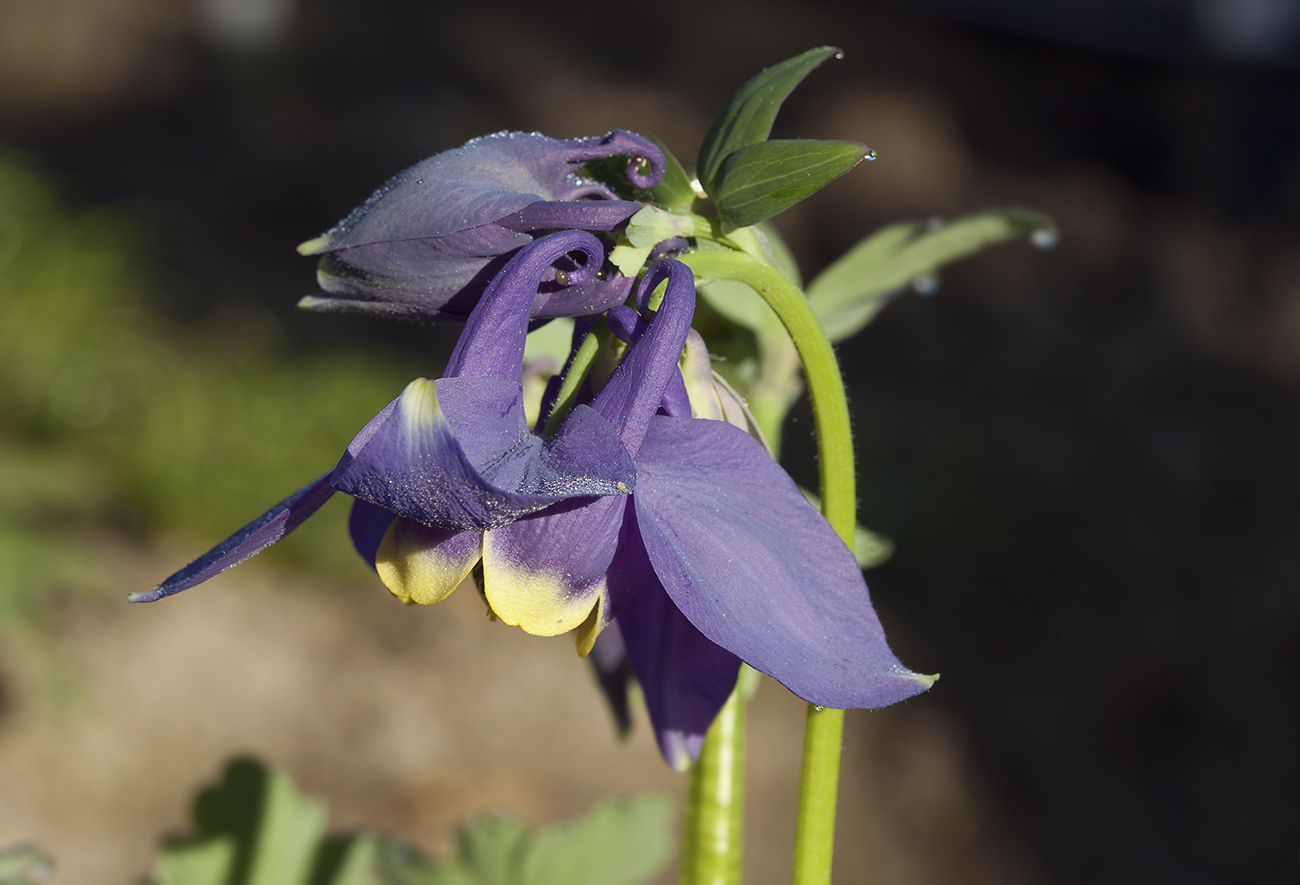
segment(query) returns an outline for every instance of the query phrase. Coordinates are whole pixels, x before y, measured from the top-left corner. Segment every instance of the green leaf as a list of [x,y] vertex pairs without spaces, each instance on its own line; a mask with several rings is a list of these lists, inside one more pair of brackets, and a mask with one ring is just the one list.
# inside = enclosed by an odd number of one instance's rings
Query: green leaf
[[323,877],[312,873],[328,853],[321,848],[328,818],[322,804],[301,795],[282,771],[269,770],[255,760],[244,758],[230,761],[220,782],[200,792],[193,809],[196,834],[167,840],[154,868],[153,885],[356,885],[369,885],[370,881],[359,874],[355,858],[348,864],[349,844],[335,845],[333,862],[326,858],[325,867],[331,867],[340,874]]
[[473,882],[477,885],[518,885],[521,881],[519,871],[529,847],[530,837],[515,820],[504,817],[489,817],[462,831],[458,841],[459,847],[458,862],[474,874]]
[[624,801],[602,803],[581,819],[559,824],[537,835],[524,858],[519,885],[636,885],[650,880],[664,868],[673,853],[672,825],[674,816],[673,804],[666,796],[650,794]]
[[50,857],[38,847],[28,844],[19,844],[0,851],[0,885],[35,885],[49,881],[54,873],[54,864]]
[[697,196],[691,185],[691,177],[679,161],[657,137],[650,134],[649,138],[662,149],[667,165],[664,178],[648,192],[648,202],[677,213],[686,213],[691,211]]
[[400,844],[380,847],[377,860],[382,885],[637,885],[650,881],[665,867],[673,852],[673,803],[665,796],[650,794],[627,800],[601,804],[582,818],[558,824],[535,835],[528,834],[515,820],[499,816],[487,817],[460,831],[457,858],[447,863],[433,866]]
[[965,216],[937,229],[918,222],[905,222],[886,227],[861,242],[814,279],[807,289],[810,302],[829,338],[835,343],[858,332],[903,287],[949,263],[976,253],[988,246],[1024,235],[1050,239],[1054,237],[1054,225],[1048,216],[1022,209],[1010,208],[999,210],[986,210]]
[[748,226],[766,220],[807,197],[852,168],[866,156],[866,147],[854,141],[829,141],[802,139],[759,142],[735,151],[721,165],[713,193],[719,216],[725,227],[736,228]]
[[824,45],[774,65],[749,80],[736,92],[712,124],[701,145],[697,160],[697,175],[706,192],[713,196],[715,182],[724,161],[737,150],[766,140],[783,101],[811,70],[833,55],[839,56],[840,49]]

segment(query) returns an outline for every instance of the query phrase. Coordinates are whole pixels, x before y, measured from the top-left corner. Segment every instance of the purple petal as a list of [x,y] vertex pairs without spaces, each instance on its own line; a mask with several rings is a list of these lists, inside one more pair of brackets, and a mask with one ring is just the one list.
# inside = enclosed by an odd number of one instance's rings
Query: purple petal
[[[303,307],[319,310],[359,309],[368,312],[394,312],[384,306],[390,304],[403,305],[406,312],[462,321],[472,310],[486,286],[506,262],[505,256],[532,242],[532,237],[490,224],[438,238],[382,242],[332,252],[322,257],[316,275],[323,294],[309,297]],[[373,303],[375,307],[362,307],[349,302]]]
[[294,493],[236,532],[224,541],[167,579],[154,590],[129,595],[130,602],[152,602],[183,591],[239,564],[270,546],[295,529],[320,508],[335,493],[330,484],[330,475],[326,474]]
[[643,540],[656,573],[677,606],[704,635],[812,703],[839,708],[873,708],[893,703],[926,690],[934,680],[908,671],[890,651],[853,554],[756,440],[722,421],[654,417],[637,460],[638,485],[635,503]]
[[631,720],[628,699],[628,682],[632,675],[631,667],[617,621],[615,621],[599,634],[587,659],[592,663],[600,689],[608,701],[620,736],[626,736],[630,730]]
[[593,231],[612,231],[622,226],[643,207],[640,203],[617,200],[568,200],[564,201],[540,201],[530,204],[519,211],[496,220],[496,224],[513,231],[530,232],[549,230],[570,229]]
[[484,593],[495,614],[508,625],[519,626],[533,635],[554,636],[592,622],[577,639],[580,653],[587,654],[597,635],[596,623],[603,627],[609,620],[601,616],[607,589],[607,576],[623,533],[624,512],[629,505],[626,497],[608,497],[569,501],[495,529],[485,534],[483,551]]
[[490,283],[467,320],[465,328],[447,364],[445,375],[519,379],[521,371],[525,339],[539,284],[557,276],[552,265],[574,252],[582,252],[587,260],[581,265],[568,264],[567,279],[577,284],[594,278],[604,259],[603,245],[592,234],[581,231],[561,231],[538,239],[516,253]]
[[361,499],[354,499],[350,513],[348,526],[350,536],[359,555],[374,570],[377,552],[385,535],[396,517],[393,513]]
[[636,456],[650,419],[659,408],[668,384],[674,376],[679,377],[678,362],[692,320],[695,298],[693,274],[688,267],[674,260],[663,260],[654,265],[644,276],[638,292],[638,305],[643,310],[651,293],[666,277],[668,284],[663,300],[649,328],[630,349],[590,405],[618,429],[629,452]]
[[706,733],[735,686],[741,659],[709,640],[686,619],[661,586],[656,585],[631,600],[621,612],[617,622],[634,672],[641,686],[661,752],[670,765],[682,771],[698,756]]
[[477,531],[458,531],[427,526],[413,520],[399,517],[392,524],[379,546],[375,561],[376,570],[384,584],[396,597],[409,604],[433,604],[445,598],[468,576],[480,558],[482,549],[482,533]]
[[647,139],[617,130],[601,138],[564,141],[535,134],[505,132],[485,137],[427,159],[396,175],[353,213],[321,237],[299,248],[306,255],[388,241],[440,237],[491,223],[539,201],[615,198],[609,188],[576,175],[578,165],[589,160],[623,154],[646,158],[649,171],[643,174],[635,160],[628,167],[636,186],[650,186],[662,176],[665,166],[662,152]]

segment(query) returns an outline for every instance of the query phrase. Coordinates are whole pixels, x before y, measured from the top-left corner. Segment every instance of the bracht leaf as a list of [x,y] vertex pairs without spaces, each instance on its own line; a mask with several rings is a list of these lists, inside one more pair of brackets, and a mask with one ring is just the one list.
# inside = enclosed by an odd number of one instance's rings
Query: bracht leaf
[[1056,238],[1054,224],[1047,216],[1024,209],[1010,208],[973,213],[946,224],[907,222],[887,226],[862,241],[815,278],[807,288],[809,300],[828,337],[834,342],[842,341],[859,331],[902,289],[917,280],[931,277],[939,267],[976,253],[991,245],[1028,234],[1037,245],[1046,246]]
[[867,148],[857,142],[802,139],[767,141],[743,147],[728,156],[719,170],[713,194],[724,229],[744,227],[766,220],[807,197],[852,168],[866,156]]
[[769,67],[745,83],[733,96],[712,124],[701,145],[697,160],[697,176],[706,192],[712,197],[717,177],[724,161],[737,150],[766,140],[783,101],[811,70],[833,55],[839,55],[841,50],[830,46],[821,46]]

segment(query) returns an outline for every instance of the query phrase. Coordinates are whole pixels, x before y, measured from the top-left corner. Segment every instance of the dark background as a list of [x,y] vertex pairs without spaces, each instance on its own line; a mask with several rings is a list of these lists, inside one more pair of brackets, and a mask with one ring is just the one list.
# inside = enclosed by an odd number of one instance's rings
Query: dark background
[[[295,352],[352,340],[417,352],[432,346],[423,330],[294,314],[293,303],[312,290],[312,267],[291,246],[323,231],[391,174],[424,156],[496,129],[537,129],[561,138],[625,128],[656,133],[688,164],[711,117],[734,88],[762,67],[823,42],[843,46],[847,58],[815,72],[787,104],[777,135],[859,138],[881,155],[780,220],[809,276],[877,224],[1017,203],[1055,216],[1061,245],[1047,254],[1017,243],[948,270],[937,298],[904,297],[841,351],[855,413],[861,470],[861,520],[898,542],[896,557],[868,578],[901,659],[944,676],[929,698],[968,739],[989,804],[1019,838],[1046,882],[1294,882],[1300,870],[1298,783],[1300,648],[1300,179],[1300,7],[1286,0],[1033,3],[1010,0],[929,0],[919,3],[614,4],[543,12],[538,4],[478,3],[455,9],[406,0],[183,4],[158,0],[32,2],[0,5],[0,141],[36,157],[70,205],[127,204],[148,222],[151,255],[170,287],[158,309],[192,323],[231,303],[271,313]],[[790,470],[811,482],[809,418],[801,407],[786,438]]]

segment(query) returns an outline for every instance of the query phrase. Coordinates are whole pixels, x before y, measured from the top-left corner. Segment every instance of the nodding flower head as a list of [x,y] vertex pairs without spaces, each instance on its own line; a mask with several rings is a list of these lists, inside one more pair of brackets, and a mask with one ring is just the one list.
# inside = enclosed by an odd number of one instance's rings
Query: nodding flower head
[[[768,674],[809,702],[840,708],[883,706],[924,691],[934,679],[908,671],[889,650],[854,555],[757,439],[726,420],[726,405],[702,403],[680,370],[694,308],[694,277],[679,261],[661,260],[647,272],[637,295],[638,310],[620,306],[608,312],[609,326],[631,345],[588,409],[617,433],[635,468],[627,494],[572,498],[481,530],[455,532],[431,529],[415,520],[388,518],[373,561],[392,592],[409,601],[439,600],[482,559],[482,591],[498,619],[540,636],[574,630],[580,654],[590,652],[604,629],[617,622],[628,662],[639,680],[665,758],[679,768],[697,755],[705,733],[735,684],[741,660]],[[659,307],[648,320],[650,295],[661,282],[667,286]]]
[[[650,188],[662,178],[667,167],[662,150],[649,139],[620,129],[601,137],[559,141],[536,133],[503,132],[479,138],[420,162],[395,176],[346,218],[323,235],[298,246],[303,255],[321,255],[317,277],[322,292],[299,302],[305,309],[375,313],[422,321],[463,321],[509,256],[542,234],[557,230],[616,231],[642,206],[619,198],[609,186],[583,175],[583,164],[602,158],[627,156],[626,175],[633,188]],[[610,265],[576,285],[545,284],[538,291],[530,314],[535,318],[595,314],[625,300],[633,283]]]

